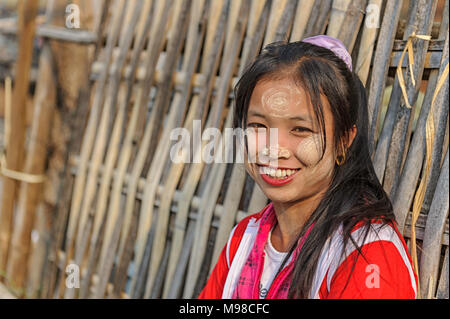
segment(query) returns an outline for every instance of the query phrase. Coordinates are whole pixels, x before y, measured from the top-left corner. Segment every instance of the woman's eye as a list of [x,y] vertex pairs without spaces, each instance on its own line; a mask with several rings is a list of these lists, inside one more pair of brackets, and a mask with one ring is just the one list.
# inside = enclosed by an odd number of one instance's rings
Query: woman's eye
[[304,132],[313,132],[309,129],[304,127],[296,127],[292,130],[295,132],[301,133]]
[[261,128],[265,128],[265,125],[264,125],[260,123],[251,123],[247,124],[247,127]]

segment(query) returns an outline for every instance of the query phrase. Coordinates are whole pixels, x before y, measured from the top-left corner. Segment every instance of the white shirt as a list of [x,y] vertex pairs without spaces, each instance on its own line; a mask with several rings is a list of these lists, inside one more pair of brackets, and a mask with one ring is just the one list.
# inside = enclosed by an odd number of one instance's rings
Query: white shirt
[[[271,231],[269,234],[268,239],[265,245],[264,252],[265,250],[265,259],[259,287],[259,298],[263,300],[266,296],[277,272],[281,264],[288,253],[286,252],[280,252],[276,250],[273,246],[271,242]],[[283,268],[287,265],[292,257],[292,254],[289,260],[285,264]]]

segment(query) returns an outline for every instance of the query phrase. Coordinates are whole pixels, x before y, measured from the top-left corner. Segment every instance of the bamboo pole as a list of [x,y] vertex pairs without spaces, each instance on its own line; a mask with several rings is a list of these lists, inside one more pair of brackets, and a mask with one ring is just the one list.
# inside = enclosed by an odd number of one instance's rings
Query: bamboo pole
[[385,88],[386,79],[389,67],[389,58],[391,54],[394,42],[395,36],[403,2],[403,0],[397,1],[387,1],[381,26],[378,37],[378,39],[383,39],[383,41],[378,41],[376,47],[373,64],[375,67],[373,68],[371,77],[367,104],[368,106],[369,128],[369,148],[372,158],[378,137],[376,133],[379,126],[380,113],[383,96]]
[[[24,0],[19,2],[18,7],[18,21],[20,37],[19,38],[17,64],[17,69],[12,98],[13,108],[14,112],[11,112],[10,117],[11,122],[9,127],[10,132],[5,162],[7,167],[1,167],[5,169],[21,171],[23,163],[24,149],[26,126],[26,100],[28,95],[29,73],[31,64],[34,33],[35,33],[35,18],[37,14],[38,4],[36,1],[30,1]],[[6,268],[9,250],[9,244],[11,236],[14,209],[14,205],[18,191],[19,182],[9,177],[3,176],[3,190],[1,199],[0,222],[0,281],[3,280],[3,274]]]
[[[395,179],[399,171],[405,144],[405,141],[410,134],[412,114],[414,113],[417,96],[421,81],[424,67],[424,61],[428,46],[428,40],[418,39],[414,54],[414,60],[413,75],[416,81],[416,85],[414,85],[410,72],[406,72],[405,82],[407,93],[407,98],[412,106],[412,108],[407,107],[406,101],[403,97],[398,78],[398,76],[396,76],[391,97],[383,126],[373,160],[375,172],[382,183],[387,193],[391,193],[392,188],[395,192],[396,183]],[[423,0],[419,0],[418,5],[419,11],[411,11],[410,22],[405,32],[404,39],[407,40],[415,29],[418,35],[430,35],[436,4],[437,3]]]
[[[408,78],[411,82],[411,76],[416,77],[416,86],[412,83],[405,82],[409,91],[408,96],[409,103],[412,103],[412,108],[406,107],[406,104],[402,104],[399,108],[393,129],[389,149],[389,157],[387,158],[383,188],[393,197],[398,186],[398,179],[402,166],[404,155],[408,148],[412,129],[412,123],[416,109],[416,101],[421,82],[424,68],[425,57],[428,50],[428,45],[429,41],[418,39],[414,60],[413,75],[408,73]],[[426,35],[431,34],[432,23],[436,6],[436,2],[425,1],[426,3],[419,3],[417,17],[413,30],[417,30],[416,33]],[[429,20],[422,17],[430,12]],[[387,115],[387,123],[389,120],[388,113]]]
[[304,32],[303,38],[313,36],[324,33],[327,26],[332,3],[332,0],[316,0],[309,16],[308,22],[306,28]]
[[366,8],[374,8],[374,10],[378,10],[378,16],[372,16],[376,13],[371,11],[370,16],[367,12],[364,22],[361,39],[361,43],[359,48],[357,57],[355,65],[355,73],[357,73],[363,84],[367,83],[368,76],[377,38],[379,27],[379,25],[373,25],[377,19],[379,24],[381,20],[381,9],[383,4],[383,0],[370,0]]
[[448,245],[445,251],[445,255],[443,265],[441,272],[441,276],[439,281],[438,288],[436,295],[436,298],[441,299],[449,299],[449,248]]
[[437,185],[437,189],[434,195],[432,203],[428,214],[422,247],[422,257],[420,263],[420,270],[419,277],[421,284],[421,295],[426,296],[428,291],[432,291],[432,296],[434,296],[437,283],[440,260],[443,234],[446,220],[448,220],[449,206],[449,163],[448,152],[447,152]]
[[367,0],[353,0],[348,6],[345,16],[342,22],[342,26],[339,28],[339,32],[337,38],[341,40],[346,47],[348,52],[352,53],[359,31],[361,24],[363,20],[363,15],[367,4]]
[[333,0],[331,10],[329,21],[327,29],[327,35],[337,38],[339,36],[339,32],[346,16],[346,11],[347,13],[348,8],[352,1],[348,0]]

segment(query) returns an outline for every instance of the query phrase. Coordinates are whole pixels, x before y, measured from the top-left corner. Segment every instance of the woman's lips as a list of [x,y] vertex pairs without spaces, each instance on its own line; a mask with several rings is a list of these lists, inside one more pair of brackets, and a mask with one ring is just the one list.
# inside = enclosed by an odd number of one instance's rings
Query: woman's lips
[[277,168],[265,166],[258,165],[259,169],[259,173],[264,181],[269,184],[275,186],[280,186],[288,183],[293,180],[296,175],[300,169],[288,169],[277,167]]

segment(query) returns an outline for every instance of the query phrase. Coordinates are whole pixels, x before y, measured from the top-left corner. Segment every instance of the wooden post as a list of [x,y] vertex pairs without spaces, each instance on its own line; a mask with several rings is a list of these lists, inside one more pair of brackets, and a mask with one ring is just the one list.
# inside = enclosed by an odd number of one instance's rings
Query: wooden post
[[[18,171],[22,170],[26,127],[26,102],[28,93],[29,77],[33,48],[33,42],[35,31],[35,18],[37,14],[38,6],[38,2],[31,0],[21,0],[18,7],[19,47],[17,61],[17,69],[13,94],[13,109],[10,116],[11,119],[9,140],[7,143],[9,147],[6,154],[6,164],[8,169]],[[12,229],[14,206],[17,188],[19,187],[19,182],[3,175],[3,191],[1,200],[0,221],[0,280],[2,280],[3,271],[6,269],[10,238]]]
[[[39,62],[39,81],[37,84],[34,103],[34,113],[31,131],[31,137],[24,169],[25,173],[40,175],[44,174],[47,151],[47,147],[53,109],[56,103],[56,85],[53,73],[52,56],[49,46],[45,44]],[[7,279],[15,286],[20,289],[24,289],[27,269],[27,262],[30,251],[31,230],[34,224],[36,209],[42,194],[42,183],[29,183],[23,182],[19,195],[11,246],[11,251],[8,262],[7,273]]]

